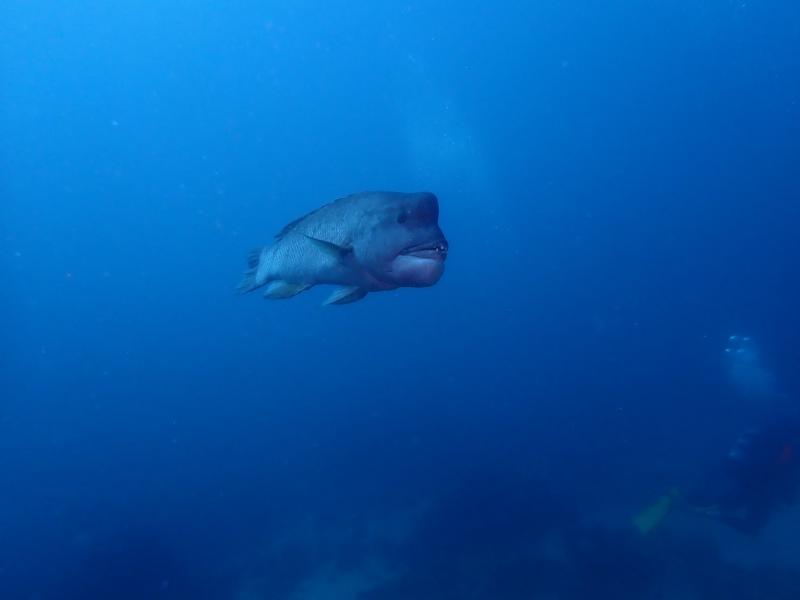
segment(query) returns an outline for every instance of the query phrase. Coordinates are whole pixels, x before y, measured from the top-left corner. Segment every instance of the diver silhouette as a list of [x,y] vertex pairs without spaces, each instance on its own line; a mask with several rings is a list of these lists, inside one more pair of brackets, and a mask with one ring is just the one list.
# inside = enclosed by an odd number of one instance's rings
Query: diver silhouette
[[649,533],[673,510],[677,508],[718,521],[745,534],[754,535],[761,531],[776,511],[795,504],[800,487],[800,408],[787,397],[774,392],[772,374],[761,366],[751,338],[744,336],[731,336],[725,352],[730,358],[729,366],[733,385],[739,387],[738,392],[755,393],[768,400],[769,415],[760,426],[749,429],[740,436],[726,456],[718,462],[716,467],[703,474],[702,481],[685,492],[674,488],[634,518],[634,526],[643,534]]

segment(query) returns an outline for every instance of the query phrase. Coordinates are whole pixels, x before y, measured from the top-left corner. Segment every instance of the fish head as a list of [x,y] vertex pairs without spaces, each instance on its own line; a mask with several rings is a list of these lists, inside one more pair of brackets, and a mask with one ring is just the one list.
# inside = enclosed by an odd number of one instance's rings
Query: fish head
[[376,210],[378,223],[370,232],[362,254],[364,266],[381,283],[389,287],[422,287],[434,285],[443,274],[449,244],[438,224],[439,207],[436,195],[426,192],[412,194],[385,194],[384,200]]

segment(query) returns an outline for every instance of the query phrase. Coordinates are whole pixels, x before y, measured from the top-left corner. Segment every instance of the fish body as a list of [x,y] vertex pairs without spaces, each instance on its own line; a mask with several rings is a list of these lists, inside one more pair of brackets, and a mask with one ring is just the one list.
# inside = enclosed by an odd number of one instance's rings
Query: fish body
[[244,293],[266,286],[265,297],[273,299],[289,298],[318,284],[331,284],[341,286],[326,300],[325,304],[344,304],[359,300],[371,292],[395,289],[399,287],[423,287],[435,284],[443,273],[449,245],[438,224],[439,206],[436,196],[432,193],[362,192],[333,201],[286,225],[275,237],[273,243],[253,251],[248,260],[249,268],[238,289]]

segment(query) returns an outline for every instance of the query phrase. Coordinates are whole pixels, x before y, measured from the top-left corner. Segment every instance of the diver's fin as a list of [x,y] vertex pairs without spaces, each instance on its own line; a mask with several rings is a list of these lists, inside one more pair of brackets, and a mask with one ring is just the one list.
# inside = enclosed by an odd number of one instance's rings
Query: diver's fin
[[633,525],[642,535],[646,535],[659,526],[671,510],[676,500],[679,496],[679,491],[673,488],[656,502],[645,509],[633,519]]
[[244,277],[237,287],[237,291],[240,293],[246,293],[254,290],[260,287],[264,282],[258,283],[258,269],[263,249],[264,248],[257,248],[252,250],[248,253],[247,260],[248,270],[244,272]]
[[311,236],[305,235],[305,237],[326,253],[340,262],[344,262],[352,256],[353,252],[353,246],[343,246],[327,241],[316,238]]
[[336,289],[323,303],[323,306],[332,305],[340,305],[355,302],[361,299],[367,295],[367,291],[357,286],[347,286]]
[[265,298],[270,299],[285,299],[290,298],[312,287],[312,284],[298,283],[292,283],[282,280],[277,280],[270,282],[264,295]]

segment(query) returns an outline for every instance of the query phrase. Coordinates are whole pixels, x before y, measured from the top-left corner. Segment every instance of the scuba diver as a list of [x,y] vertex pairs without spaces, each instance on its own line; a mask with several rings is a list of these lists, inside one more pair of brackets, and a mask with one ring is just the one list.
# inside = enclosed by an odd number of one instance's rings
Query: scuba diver
[[724,360],[729,382],[733,390],[743,399],[754,400],[761,402],[768,401],[776,396],[775,376],[763,366],[760,352],[754,340],[750,336],[732,335],[728,337],[728,344],[724,351]]
[[[795,406],[774,406],[770,420],[762,427],[749,430],[736,441],[735,445],[718,467],[705,475],[701,483],[685,493],[675,488],[634,518],[633,523],[640,533],[647,534],[660,524],[665,517],[676,508],[721,522],[745,534],[755,535],[766,525],[774,512],[795,503],[800,489],[800,409]],[[742,338],[732,335],[730,339],[733,343]]]
[[701,484],[686,493],[673,489],[634,519],[634,526],[643,534],[650,533],[672,509],[677,508],[719,521],[745,534],[754,535],[762,529],[776,510],[794,504],[800,489],[800,412],[770,423],[762,429],[749,431],[740,438],[718,469],[706,476]]

